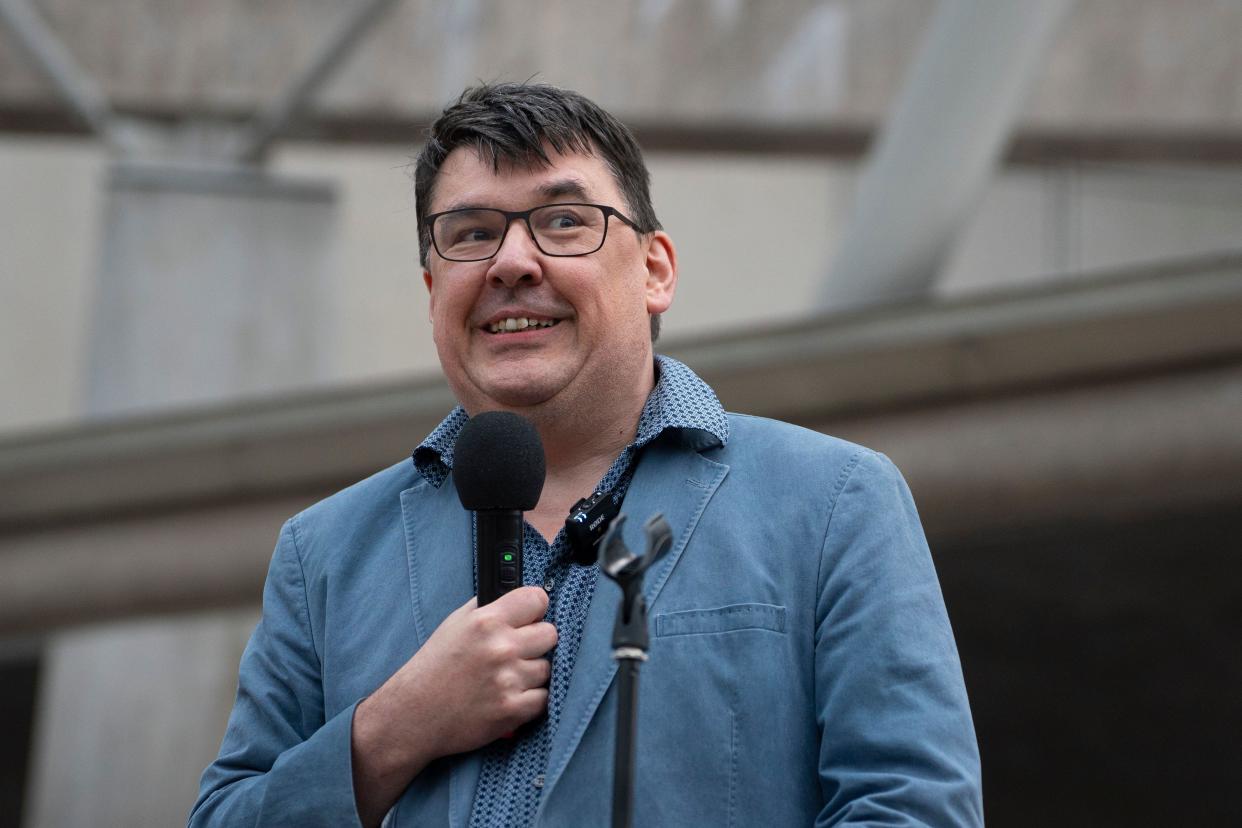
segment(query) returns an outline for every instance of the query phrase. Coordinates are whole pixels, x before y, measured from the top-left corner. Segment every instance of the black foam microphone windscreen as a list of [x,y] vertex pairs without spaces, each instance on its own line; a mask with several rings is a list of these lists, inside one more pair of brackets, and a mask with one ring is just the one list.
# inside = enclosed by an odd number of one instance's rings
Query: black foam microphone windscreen
[[453,478],[462,506],[476,513],[475,546],[478,581],[478,605],[482,606],[521,584],[523,519],[522,513],[535,507],[542,491],[546,472],[542,442],[533,425],[526,419],[510,412],[495,411],[478,413],[464,425],[457,439],[453,459]]

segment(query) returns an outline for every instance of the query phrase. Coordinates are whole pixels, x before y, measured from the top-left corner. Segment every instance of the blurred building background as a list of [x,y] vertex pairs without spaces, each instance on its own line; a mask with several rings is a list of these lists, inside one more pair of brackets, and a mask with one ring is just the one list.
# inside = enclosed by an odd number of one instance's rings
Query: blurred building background
[[294,511],[408,454],[452,404],[429,341],[408,165],[433,114],[475,80],[533,78],[580,90],[633,125],[649,156],[657,211],[680,249],[681,286],[660,346],[701,372],[730,409],[780,417],[888,452],[906,473],[925,521],[961,651],[984,763],[986,813],[994,826],[1238,824],[1242,805],[1229,791],[1242,763],[1242,561],[1242,5],[1228,0],[668,0],[541,2],[394,0],[0,0],[0,826],[169,825],[184,822],[201,770],[216,753],[277,530]]

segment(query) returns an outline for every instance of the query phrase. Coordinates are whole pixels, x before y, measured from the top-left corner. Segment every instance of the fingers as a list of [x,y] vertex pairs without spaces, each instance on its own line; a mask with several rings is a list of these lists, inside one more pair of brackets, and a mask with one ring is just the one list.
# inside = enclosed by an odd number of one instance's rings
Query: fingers
[[[496,715],[495,724],[501,733],[510,733],[517,727],[545,713],[547,705],[551,665],[547,659],[532,659],[518,662],[510,666],[501,679],[502,685],[495,688],[492,709]],[[492,739],[498,734],[489,732]]]
[[518,686],[524,690],[546,687],[550,681],[552,665],[549,660],[542,658],[528,659],[518,662],[513,668],[518,682]]
[[515,653],[521,659],[533,659],[542,657],[555,647],[558,639],[558,634],[555,626],[550,623],[541,621],[514,630]]
[[549,600],[547,593],[540,587],[520,587],[505,594],[480,610],[493,614],[503,622],[512,627],[522,627],[533,623],[542,619],[547,611]]
[[512,707],[515,723],[519,725],[531,720],[543,714],[547,710],[548,690],[542,686],[522,692],[514,698]]

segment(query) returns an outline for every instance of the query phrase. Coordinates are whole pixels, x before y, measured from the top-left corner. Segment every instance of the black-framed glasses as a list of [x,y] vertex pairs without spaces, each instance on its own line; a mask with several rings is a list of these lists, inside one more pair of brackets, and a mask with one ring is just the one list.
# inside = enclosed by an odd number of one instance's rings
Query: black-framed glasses
[[614,216],[627,225],[638,230],[634,222],[610,206],[584,203],[553,203],[522,211],[507,211],[491,208],[464,208],[428,215],[425,220],[435,250],[444,259],[457,262],[471,262],[489,259],[498,252],[514,219],[522,219],[539,250],[546,255],[563,257],[588,255],[599,250],[605,242],[610,217]]

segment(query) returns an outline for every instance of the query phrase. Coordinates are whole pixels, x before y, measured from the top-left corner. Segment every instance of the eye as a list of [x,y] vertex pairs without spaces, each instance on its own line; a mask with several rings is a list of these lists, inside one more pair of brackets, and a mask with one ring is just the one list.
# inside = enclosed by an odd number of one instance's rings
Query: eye
[[539,230],[550,230],[557,231],[574,230],[582,226],[582,216],[578,210],[574,210],[569,207],[559,207],[559,209],[546,211],[539,215]]
[[454,243],[466,243],[488,241],[493,240],[497,237],[495,231],[489,227],[479,225],[457,228],[452,240]]
[[437,220],[434,230],[438,243],[446,247],[452,247],[464,245],[474,245],[495,242],[503,230],[504,225],[503,218],[484,210],[465,210],[446,214]]
[[535,211],[531,218],[537,233],[555,234],[562,235],[575,232],[598,223],[591,220],[590,213],[590,208],[579,205],[550,205]]
[[572,229],[581,226],[582,222],[580,216],[570,211],[561,211],[550,216],[544,225],[550,229],[561,230]]

